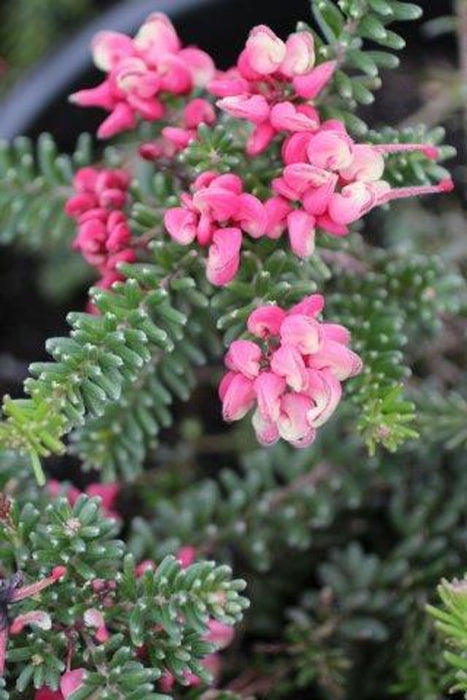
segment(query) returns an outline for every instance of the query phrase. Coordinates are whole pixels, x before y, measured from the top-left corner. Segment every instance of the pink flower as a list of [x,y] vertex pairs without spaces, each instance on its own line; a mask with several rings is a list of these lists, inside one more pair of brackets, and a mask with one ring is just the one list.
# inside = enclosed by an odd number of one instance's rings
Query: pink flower
[[85,673],[85,668],[79,668],[72,671],[69,670],[64,673],[61,678],[60,687],[61,692],[65,700],[68,698],[76,691],[84,685]]
[[244,191],[241,178],[233,174],[219,175],[214,172],[207,172],[200,175],[193,184],[193,196],[186,193],[181,195],[182,206],[170,208],[165,212],[164,219],[165,226],[170,236],[180,244],[187,245],[195,241],[202,246],[209,246],[206,271],[208,280],[217,287],[228,284],[236,275],[239,265],[243,234],[247,234],[254,238],[259,238],[265,234],[268,223],[268,216],[264,204],[254,196]]
[[392,188],[383,178],[385,166],[384,154],[419,150],[431,159],[437,156],[437,148],[420,144],[390,144],[376,145],[355,143],[339,120],[328,120],[312,132],[303,130],[288,137],[282,148],[284,167],[281,177],[275,178],[272,183],[274,191],[297,207],[287,215],[291,248],[299,257],[307,257],[313,253],[315,229],[323,229],[332,235],[339,236],[348,234],[348,225],[358,220],[375,207],[400,198],[452,190],[452,180],[446,180],[434,185],[416,187]]
[[78,227],[77,234],[72,244],[73,248],[79,250],[88,263],[98,269],[104,279],[111,273],[115,273],[117,264],[121,262],[131,262],[136,257],[131,249],[131,234],[126,217],[122,210],[128,199],[129,175],[123,170],[104,170],[88,167],[80,169],[76,174],[73,183],[76,193],[66,203],[65,210],[68,215],[76,220]]
[[247,323],[248,331],[261,341],[237,340],[232,343],[225,359],[229,371],[220,382],[219,395],[222,402],[224,419],[228,421],[239,420],[255,407],[252,422],[259,442],[264,445],[274,444],[280,437],[299,449],[307,447],[315,440],[317,429],[328,420],[336,408],[342,396],[341,382],[359,373],[362,367],[361,359],[348,347],[350,335],[346,328],[338,324],[320,322],[318,316],[325,305],[322,295],[313,294],[286,311],[275,305],[260,307],[251,313]]
[[157,121],[165,115],[165,99],[170,95],[188,94],[196,87],[202,87],[215,76],[214,64],[207,54],[194,47],[182,48],[176,32],[168,17],[160,13],[151,14],[133,39],[117,32],[100,32],[93,41],[93,56],[96,66],[106,73],[104,81],[96,87],[79,91],[70,97],[71,101],[81,106],[97,106],[111,112],[98,129],[99,138],[108,138],[122,131],[134,128],[138,120]]
[[247,152],[251,155],[259,154],[267,148],[276,135],[291,132],[316,131],[319,127],[319,115],[309,100],[317,96],[331,78],[335,68],[335,62],[330,61],[315,68],[315,52],[313,35],[307,31],[293,33],[283,42],[268,26],[260,25],[252,30],[235,67],[217,75],[208,85],[208,90],[214,95],[221,98],[217,103],[218,107],[236,118],[245,119],[255,126],[247,142]]

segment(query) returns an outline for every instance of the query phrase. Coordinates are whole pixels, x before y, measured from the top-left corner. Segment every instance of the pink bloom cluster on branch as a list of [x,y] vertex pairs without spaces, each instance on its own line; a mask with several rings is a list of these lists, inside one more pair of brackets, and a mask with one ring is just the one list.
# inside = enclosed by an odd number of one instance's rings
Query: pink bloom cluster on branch
[[196,240],[201,246],[208,246],[207,271],[208,280],[215,285],[225,285],[233,279],[239,268],[243,233],[255,238],[263,236],[267,227],[267,213],[265,207],[258,198],[244,191],[242,179],[234,174],[219,175],[214,172],[208,171],[199,176],[192,186],[193,195],[184,192],[181,196],[182,206],[168,209],[165,214],[164,221],[167,230],[173,239],[183,245],[188,245]]
[[219,74],[208,84],[208,90],[214,95],[221,98],[217,103],[218,107],[235,117],[245,119],[255,125],[247,144],[247,152],[253,156],[265,150],[276,134],[281,132],[316,131],[319,126],[319,115],[310,103],[321,91],[332,77],[335,67],[335,61],[325,62],[315,67],[315,52],[313,35],[308,31],[302,31],[291,34],[284,43],[268,26],[260,25],[252,30],[235,68]]
[[[316,228],[321,228],[334,235],[344,235],[348,233],[348,225],[358,220],[374,208],[396,199],[434,193],[451,191],[453,185],[450,178],[433,185],[393,188],[383,178],[385,167],[384,154],[419,151],[432,159],[438,158],[438,151],[435,147],[424,144],[410,144],[400,143],[377,145],[355,143],[339,120],[330,120],[323,123],[315,133],[301,131],[289,136],[283,144],[282,153],[284,168],[281,176],[273,181],[273,188],[278,197],[275,206],[282,207],[282,221],[287,220],[292,247],[296,254],[305,257],[312,248]],[[292,205],[300,207],[292,210]]]
[[136,256],[131,246],[131,235],[124,209],[128,198],[129,176],[127,172],[121,169],[110,170],[87,167],[79,170],[72,181],[76,193],[66,202],[65,212],[77,222],[78,232],[72,244],[74,249],[79,250],[88,263],[97,268],[101,275],[98,287],[107,288],[122,277],[117,270],[117,265],[121,262],[133,262]]
[[225,359],[228,371],[220,383],[219,392],[223,407],[223,418],[228,421],[235,421],[244,417],[251,409],[255,408],[252,421],[259,442],[264,445],[274,444],[280,437],[298,448],[307,447],[315,440],[317,429],[328,420],[336,408],[342,396],[341,382],[359,373],[363,367],[359,356],[349,349],[350,335],[347,329],[341,325],[319,321],[318,316],[325,305],[322,295],[314,294],[304,299],[287,311],[276,305],[262,306],[253,311],[248,318],[247,327],[256,340],[236,340],[231,344]]
[[70,97],[71,101],[81,106],[101,107],[110,113],[98,130],[98,137],[107,138],[136,126],[138,118],[151,122],[162,119],[166,110],[164,101],[167,96],[188,95],[194,88],[205,86],[215,75],[215,67],[209,55],[194,47],[183,48],[175,29],[167,16],[160,13],[154,13],[148,17],[134,38],[117,32],[105,31],[98,34],[93,41],[93,56],[95,65],[107,74],[105,80],[95,88],[81,90]]

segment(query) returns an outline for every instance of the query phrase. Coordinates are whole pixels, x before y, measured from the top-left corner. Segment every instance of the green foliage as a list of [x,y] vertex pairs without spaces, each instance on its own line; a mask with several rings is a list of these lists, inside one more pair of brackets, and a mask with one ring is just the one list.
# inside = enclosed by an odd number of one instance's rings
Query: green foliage
[[[350,130],[359,135],[365,134],[367,129],[365,122],[354,114],[358,106],[370,104],[374,101],[373,92],[382,85],[379,75],[380,69],[393,68],[399,66],[399,59],[393,52],[404,48],[405,42],[401,36],[388,28],[393,22],[417,20],[423,13],[418,5],[396,0],[311,0],[312,13],[321,32],[323,42],[320,48],[320,52],[323,58],[336,60],[338,65],[331,89],[322,106],[323,112],[327,117],[342,119]],[[366,46],[367,40],[381,48],[368,50]]]
[[445,648],[444,657],[449,667],[452,671],[452,685],[451,692],[463,693],[464,698],[467,697],[467,658],[466,654],[467,642],[467,596],[465,580],[460,580],[455,579],[451,582],[444,579],[438,587],[438,593],[442,603],[437,607],[431,605],[427,608],[430,615],[434,618],[436,627],[443,639]]
[[85,133],[78,140],[74,154],[70,156],[59,154],[52,137],[48,134],[42,134],[35,147],[28,138],[19,137],[11,145],[4,141],[0,142],[0,243],[19,242],[30,250],[43,252],[60,244],[69,246],[74,233],[74,224],[64,211],[65,202],[72,192],[71,184],[74,173],[77,168],[89,165],[92,161],[91,137]]
[[[104,516],[99,507],[99,499],[81,496],[72,508],[64,498],[59,498],[40,510],[19,495],[8,519],[0,524],[0,548],[4,570],[11,573],[18,569],[34,580],[58,564],[64,564],[67,570],[66,577],[40,593],[40,603],[33,598],[14,604],[14,615],[39,608],[50,615],[52,622],[51,630],[32,627],[25,632],[11,637],[8,654],[8,679],[14,677],[17,690],[22,693],[28,686],[56,688],[65,667],[64,660],[69,639],[62,629],[73,633],[73,656],[75,665],[87,669],[85,685],[73,697],[86,698],[99,687],[100,697],[157,699],[153,683],[164,671],[170,671],[183,684],[183,674],[188,670],[208,680],[209,676],[200,662],[215,648],[203,640],[209,618],[235,625],[240,619],[248,601],[240,594],[245,585],[243,581],[232,580],[229,566],[217,566],[212,562],[200,562],[185,569],[172,557],[165,558],[155,571],[146,571],[143,576],[136,577],[134,559],[125,553],[125,545],[114,537],[118,527],[115,521]],[[92,630],[86,622],[85,613],[90,607],[103,613],[110,635],[105,644],[97,645],[93,640]],[[107,591],[105,596],[91,585],[97,580],[103,581]],[[142,645],[148,650],[148,659],[137,659],[137,651]]]
[[[304,551],[314,544],[314,530],[319,531],[331,526],[342,508],[356,509],[361,501],[361,490],[368,477],[367,467],[358,463],[347,474],[344,482],[340,470],[320,461],[320,454],[310,456],[279,445],[268,453],[257,451],[245,457],[240,475],[232,470],[221,470],[218,480],[205,479],[182,491],[179,496],[159,497],[156,502],[154,516],[150,521],[139,517],[134,520],[131,547],[138,557],[148,556],[157,558],[188,543],[204,550],[228,557],[228,548],[234,544],[255,570],[264,571],[271,569],[279,552],[290,550]],[[163,544],[154,549],[155,540]],[[146,495],[149,500],[152,494],[148,490]],[[326,450],[322,448],[323,458]]]

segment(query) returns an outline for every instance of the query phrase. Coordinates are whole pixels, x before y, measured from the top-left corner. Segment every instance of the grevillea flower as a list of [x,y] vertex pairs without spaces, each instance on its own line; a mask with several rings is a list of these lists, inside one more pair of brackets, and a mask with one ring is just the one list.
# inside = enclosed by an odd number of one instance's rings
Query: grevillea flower
[[265,150],[277,133],[304,132],[314,133],[319,127],[319,114],[310,102],[317,96],[330,80],[334,72],[335,62],[329,61],[315,67],[315,52],[313,35],[307,31],[292,33],[284,43],[268,26],[260,25],[252,30],[235,67],[225,72],[219,72],[208,85],[208,90],[220,99],[217,103],[219,108],[235,117],[249,121],[254,127],[247,144],[247,152],[253,156]]
[[195,241],[202,246],[208,246],[207,269],[207,277],[212,284],[219,286],[225,285],[233,279],[239,267],[242,238],[245,233],[254,239],[264,235],[267,225],[267,213],[264,205],[254,196],[243,191],[243,184],[241,178],[234,174],[220,175],[214,172],[205,172],[196,179],[192,189],[193,195],[185,193],[181,196],[182,206],[168,209],[164,217],[165,226],[170,236],[180,244],[187,245]]
[[133,39],[123,34],[108,31],[100,32],[93,41],[93,57],[95,65],[107,74],[105,80],[95,88],[81,90],[70,97],[71,101],[81,106],[101,107],[110,113],[98,130],[98,137],[108,138],[122,131],[134,128],[138,119],[149,121],[159,121],[165,114],[165,101],[168,96],[188,95],[194,88],[204,87],[215,75],[214,65],[208,54],[194,47],[183,48],[175,30],[168,17],[160,13],[150,15]]
[[73,249],[80,251],[87,262],[98,270],[101,276],[96,286],[106,289],[122,278],[117,269],[118,264],[124,262],[132,262],[137,258],[132,247],[131,235],[126,216],[123,210],[128,198],[129,177],[126,171],[120,169],[112,170],[87,167],[79,170],[74,177],[73,184],[76,193],[66,202],[65,212],[77,222],[77,234],[72,244]]
[[356,144],[347,132],[343,124],[335,119],[322,124],[316,132],[302,131],[290,135],[284,143],[282,153],[284,164],[282,175],[273,181],[274,197],[266,203],[269,218],[266,234],[274,239],[288,228],[291,249],[300,257],[307,257],[313,252],[315,231],[318,227],[333,235],[339,236],[348,234],[348,225],[360,219],[373,208],[397,199],[426,194],[450,191],[454,185],[449,178],[434,185],[394,188],[383,178],[385,169],[384,154],[419,151],[432,160],[439,156],[436,147],[422,144]]
[[[10,605],[16,603],[33,596],[60,580],[66,574],[66,567],[56,566],[50,576],[31,584],[23,585],[23,575],[19,572],[8,579],[0,580],[0,677],[4,675],[6,654],[9,632],[9,618],[8,614]],[[17,616],[11,624],[11,632],[18,635],[26,625],[32,624],[45,629],[50,629],[51,623],[49,615],[45,611],[36,610]]]
[[343,326],[323,322],[317,319],[325,304],[322,295],[317,294],[307,297],[287,311],[275,305],[259,307],[249,315],[247,329],[256,340],[237,340],[231,344],[225,359],[227,370],[218,388],[226,421],[237,421],[256,406],[252,421],[259,442],[264,445],[272,444],[281,438],[300,448],[309,446],[315,440],[317,428],[327,421],[336,409],[342,394],[341,382],[359,373],[362,366],[360,358],[349,348],[350,334]]

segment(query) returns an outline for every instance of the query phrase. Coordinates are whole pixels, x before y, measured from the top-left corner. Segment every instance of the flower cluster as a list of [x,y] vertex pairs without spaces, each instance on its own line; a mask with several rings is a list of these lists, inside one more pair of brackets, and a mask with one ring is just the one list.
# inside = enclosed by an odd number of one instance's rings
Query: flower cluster
[[168,209],[164,217],[164,223],[171,237],[182,245],[188,245],[196,239],[201,246],[209,246],[207,265],[207,278],[213,285],[225,285],[233,279],[239,267],[243,233],[247,233],[253,238],[258,238],[264,235],[267,227],[267,212],[264,205],[255,196],[243,191],[243,184],[240,177],[233,174],[219,175],[214,172],[208,171],[199,176],[192,186],[193,195],[185,193],[181,195],[182,206]]
[[[358,220],[373,208],[397,199],[426,194],[450,191],[453,185],[449,178],[435,185],[413,187],[393,188],[383,178],[385,167],[384,155],[389,153],[419,151],[432,159],[438,158],[438,149],[429,145],[400,143],[380,145],[358,144],[353,141],[342,122],[334,119],[323,123],[315,133],[301,131],[289,136],[283,144],[282,154],[284,165],[282,176],[273,180],[273,188],[280,199],[283,212],[282,219],[287,219],[292,247],[298,255],[305,255],[312,247],[315,229],[319,227],[334,235],[344,235],[348,233],[348,225]],[[301,208],[290,213],[290,203],[297,205]]]
[[66,203],[65,210],[68,215],[76,220],[78,227],[78,232],[73,242],[73,248],[80,251],[86,261],[100,272],[101,276],[98,286],[108,288],[121,277],[116,269],[119,262],[131,262],[135,260],[135,253],[131,246],[131,234],[123,209],[127,201],[129,182],[129,174],[122,169],[110,170],[87,167],[79,170],[76,174],[73,181],[75,193]]
[[221,99],[217,103],[218,107],[235,117],[246,119],[255,126],[247,144],[247,152],[253,156],[265,150],[278,132],[315,132],[319,126],[319,115],[309,101],[316,97],[332,77],[335,67],[335,61],[329,61],[315,67],[315,52],[313,35],[308,31],[302,31],[291,34],[284,43],[268,26],[260,25],[252,30],[235,67],[218,75],[208,85],[208,91]]
[[341,382],[359,373],[362,366],[360,358],[349,347],[350,335],[346,328],[337,324],[320,322],[317,318],[325,305],[322,295],[317,294],[307,297],[287,311],[276,305],[261,306],[251,313],[247,323],[248,330],[257,340],[236,340],[231,345],[224,361],[229,371],[220,382],[219,393],[223,406],[223,416],[226,421],[241,420],[254,406],[253,425],[259,442],[264,445],[274,444],[280,437],[299,448],[308,447],[316,438],[316,429],[329,419],[341,399]]
[[137,118],[149,121],[161,120],[165,113],[164,98],[170,95],[177,96],[189,94],[195,87],[204,87],[215,75],[214,65],[208,54],[194,47],[182,48],[180,40],[169,18],[160,12],[150,15],[133,39],[121,33],[106,31],[98,34],[93,43],[94,64],[108,75],[98,87],[79,91],[70,97],[71,101],[81,106],[98,106],[111,112],[98,129],[98,137],[108,138],[118,133],[136,126]]
[[188,146],[191,142],[197,139],[198,133],[198,127],[202,124],[212,125],[216,121],[216,116],[214,108],[209,101],[202,98],[195,98],[187,103],[182,112],[180,122],[178,126],[167,126],[162,129],[162,138],[155,142],[143,144],[139,149],[139,154],[144,158],[148,160],[155,160],[161,157],[173,157],[177,152],[182,150]]

